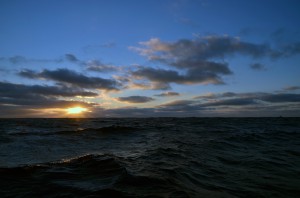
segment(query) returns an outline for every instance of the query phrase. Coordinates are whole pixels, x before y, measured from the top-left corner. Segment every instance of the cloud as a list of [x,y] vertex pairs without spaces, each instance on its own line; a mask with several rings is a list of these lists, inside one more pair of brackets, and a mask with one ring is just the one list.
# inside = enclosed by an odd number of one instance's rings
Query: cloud
[[262,64],[258,63],[254,63],[250,65],[250,68],[254,70],[260,70],[261,71],[266,70],[265,66]]
[[[292,56],[300,53],[300,42],[289,43],[276,48],[273,48],[269,45],[265,43],[255,43],[244,41],[237,37],[214,35],[210,35],[211,36],[198,37],[194,39],[181,39],[174,42],[168,42],[162,41],[158,38],[153,38],[147,41],[139,43],[141,47],[130,47],[130,49],[137,51],[140,55],[145,56],[151,61],[157,62],[177,69],[178,70],[165,70],[150,68],[149,69],[141,68],[133,74],[158,82],[185,84],[194,84],[198,83],[209,84],[223,84],[225,83],[222,78],[225,75],[233,74],[228,64],[224,60],[237,55],[249,56],[256,59],[261,58],[279,58]],[[255,63],[249,66],[255,70],[265,70],[265,66],[259,63]],[[165,79],[161,76],[164,72],[166,75]]]
[[286,87],[282,90],[289,91],[300,90],[300,86],[289,86],[287,87]]
[[86,69],[90,71],[101,72],[108,72],[117,71],[118,69],[119,68],[113,65],[104,64],[98,60],[91,60],[93,61],[89,61],[85,63]]
[[[37,116],[36,112],[43,112],[43,109],[50,108],[66,108],[72,106],[91,107],[95,105],[94,103],[89,103],[81,101],[67,100],[61,99],[61,97],[68,97],[81,96],[94,97],[98,95],[93,92],[88,92],[67,87],[46,86],[34,85],[26,85],[16,84],[5,82],[0,82],[0,104],[1,108],[0,117],[25,117],[32,113]],[[44,115],[47,116],[47,113],[44,112]],[[58,117],[62,115],[57,114]]]
[[176,100],[174,101],[165,103],[165,104],[158,105],[157,108],[164,111],[192,111],[201,109],[201,108],[198,104],[197,106],[197,102],[192,100]]
[[153,96],[164,97],[177,96],[181,95],[180,94],[176,92],[166,92],[159,94]]
[[267,94],[264,96],[260,98],[259,99],[263,101],[274,103],[278,103],[293,102],[300,102],[300,94],[286,94],[283,93],[279,94]]
[[64,61],[61,59],[45,59],[29,58],[24,56],[18,55],[10,57],[0,57],[0,61],[8,61],[13,64],[18,64],[35,63],[58,63]]
[[[34,98],[11,98],[1,97],[0,100],[0,104],[19,106],[28,106],[28,108],[42,109],[49,108],[66,108],[71,106],[75,106],[88,107],[92,105],[92,104],[80,101],[64,100],[60,100],[56,98],[50,98],[39,96],[38,96]],[[14,107],[17,108],[19,107]]]
[[98,77],[89,77],[74,71],[68,69],[60,68],[61,69],[53,70],[53,71],[45,69],[41,72],[35,72],[31,70],[24,70],[20,72],[19,71],[19,75],[25,77],[34,79],[38,79],[52,80],[57,82],[64,83],[69,85],[78,87],[82,88],[86,88],[106,90],[118,90],[120,85],[116,80],[110,79],[106,79]]
[[93,104],[77,101],[57,100],[53,99],[35,100],[27,100],[19,98],[20,99],[10,99],[12,100],[0,98],[0,117],[5,118],[23,118],[32,117],[36,118],[45,117],[45,118],[54,117],[59,118],[68,116],[65,109],[70,107],[79,106],[90,109],[93,108]]
[[33,70],[27,69],[23,69],[25,70],[20,70],[22,71],[18,72],[18,75],[23,77],[31,79],[35,79],[42,78],[39,73],[38,73]]
[[207,94],[203,94],[199,96],[194,97],[193,99],[215,99],[219,97],[215,94],[213,93],[205,93]]
[[186,74],[179,74],[179,72],[172,70],[158,69],[146,67],[141,67],[135,71],[132,72],[133,77],[138,79],[141,78],[145,78],[151,81],[168,85],[169,83],[186,84],[224,84],[223,80],[216,73],[210,72],[204,72],[200,69],[192,69],[187,71]]
[[240,105],[246,104],[256,103],[260,101],[262,102],[277,103],[298,102],[300,102],[300,94],[275,93],[255,92],[244,93],[224,92],[226,93],[213,94],[213,93],[202,95],[193,98],[196,99],[212,99],[215,101],[213,102],[209,102],[206,104],[219,106],[222,105],[231,105],[229,104],[238,105],[240,101]]
[[290,43],[282,45],[279,49],[273,50],[271,53],[271,57],[276,59],[277,58],[284,58],[299,54],[300,52],[300,42],[293,42],[295,43]]
[[265,56],[269,54],[271,50],[269,46],[265,44],[258,44],[242,41],[239,38],[227,36],[221,36],[211,35],[213,36],[200,37],[194,40],[182,39],[175,42],[164,42],[157,38],[153,38],[148,41],[139,43],[145,48],[141,48],[133,47],[132,49],[136,50],[150,59],[153,60],[165,61],[169,63],[173,63],[177,60],[206,60],[214,58],[223,58],[229,55],[239,54],[248,55],[252,57],[261,57]]
[[235,98],[233,99],[228,99],[216,101],[210,102],[205,103],[200,106],[204,107],[208,107],[225,106],[241,106],[257,104],[259,103],[255,100],[251,98]]
[[47,96],[60,97],[73,97],[77,96],[88,97],[94,97],[98,96],[98,94],[93,92],[88,91],[84,91],[84,90],[72,87],[60,86],[49,86],[43,85],[45,86],[37,85],[30,85],[16,84],[5,82],[0,82],[0,97],[21,98],[33,98],[37,96],[44,96],[49,97]]
[[158,106],[161,107],[165,107],[180,106],[185,106],[195,104],[195,101],[191,100],[177,100],[170,102],[169,102]]
[[211,93],[203,94],[199,96],[194,97],[194,99],[220,99],[236,97],[243,98],[258,98],[266,95],[269,93],[259,92],[254,92],[242,93],[228,92],[225,92],[221,93]]
[[132,89],[136,89],[153,90],[167,90],[171,89],[170,85],[162,82],[149,82],[151,83],[147,82],[148,83],[142,82],[130,82],[130,85],[129,83],[128,88]]
[[26,62],[24,63],[29,62],[29,60],[22,56],[13,56],[15,57],[11,57],[10,56],[9,61],[14,64],[22,63]]
[[78,62],[79,61],[75,55],[71,54],[65,54],[65,57],[68,61],[73,62]]
[[121,102],[136,103],[144,103],[149,102],[154,100],[153,98],[144,96],[131,96],[127,97],[120,97],[116,99]]

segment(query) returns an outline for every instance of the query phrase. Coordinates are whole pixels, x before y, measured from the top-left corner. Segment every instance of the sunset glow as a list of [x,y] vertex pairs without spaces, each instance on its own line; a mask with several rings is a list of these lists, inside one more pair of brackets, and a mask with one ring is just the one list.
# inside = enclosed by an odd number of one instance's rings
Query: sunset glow
[[88,110],[86,108],[78,107],[74,107],[72,108],[68,108],[67,110],[68,114],[79,114],[84,112]]

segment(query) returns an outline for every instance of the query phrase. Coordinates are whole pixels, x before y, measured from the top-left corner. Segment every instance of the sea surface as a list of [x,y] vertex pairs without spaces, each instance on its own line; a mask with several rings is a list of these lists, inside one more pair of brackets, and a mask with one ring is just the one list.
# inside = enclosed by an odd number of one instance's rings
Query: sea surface
[[155,198],[245,197],[300,197],[300,118],[138,118],[122,119],[101,118],[97,119],[0,119],[0,197],[130,197]]

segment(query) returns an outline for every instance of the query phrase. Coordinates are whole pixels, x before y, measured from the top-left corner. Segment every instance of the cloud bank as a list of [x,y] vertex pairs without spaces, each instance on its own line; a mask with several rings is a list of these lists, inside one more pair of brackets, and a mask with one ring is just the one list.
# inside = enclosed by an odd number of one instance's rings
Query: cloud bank
[[153,98],[144,96],[131,96],[127,97],[120,97],[116,99],[121,102],[136,103],[144,103],[149,102],[154,100]]
[[87,88],[105,90],[118,90],[120,85],[116,80],[110,79],[106,79],[98,77],[89,77],[75,71],[63,68],[59,68],[61,69],[54,70],[50,70],[44,69],[44,70],[40,72],[36,72],[31,70],[24,70],[20,72],[19,73],[20,76],[33,79],[39,79],[50,80],[82,88]]

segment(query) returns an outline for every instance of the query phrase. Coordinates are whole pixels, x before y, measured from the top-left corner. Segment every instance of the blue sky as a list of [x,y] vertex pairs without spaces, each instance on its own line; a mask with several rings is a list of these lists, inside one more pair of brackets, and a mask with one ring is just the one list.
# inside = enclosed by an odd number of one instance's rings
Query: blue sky
[[[300,67],[300,34],[299,13],[300,3],[296,0],[265,0],[261,1],[215,0],[164,0],[140,1],[134,0],[122,1],[70,0],[54,1],[44,0],[40,1],[0,0],[0,117],[101,117],[198,116],[300,116]],[[82,107],[86,110],[78,114],[71,114],[66,110],[72,107]]]

